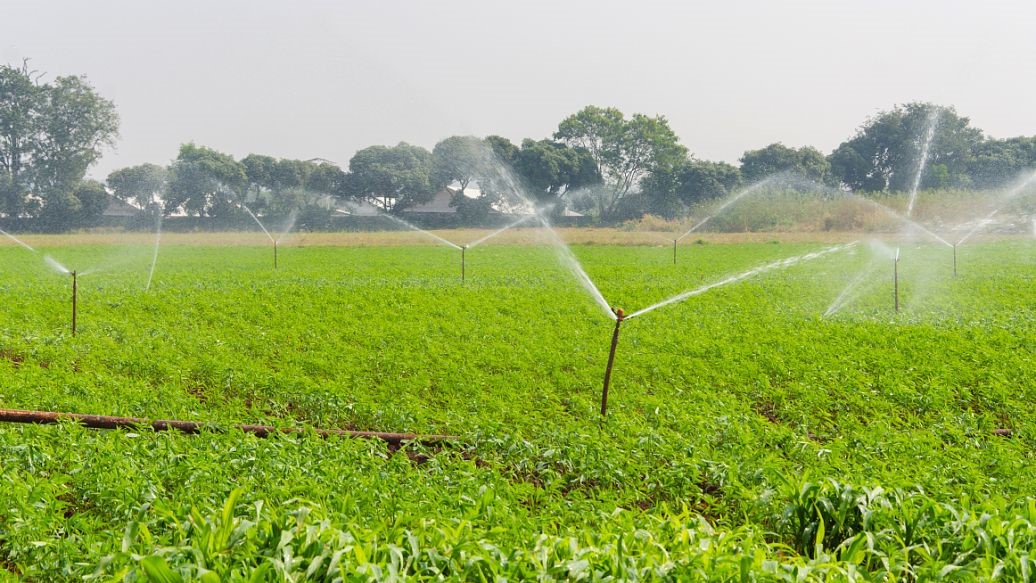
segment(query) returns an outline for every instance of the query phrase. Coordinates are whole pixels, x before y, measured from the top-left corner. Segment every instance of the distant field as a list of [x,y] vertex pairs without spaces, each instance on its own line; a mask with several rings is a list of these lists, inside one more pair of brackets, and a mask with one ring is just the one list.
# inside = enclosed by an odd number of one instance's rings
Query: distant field
[[[576,282],[535,230],[518,230],[468,252],[464,285],[457,250],[424,244],[412,233],[296,234],[285,240],[276,272],[262,234],[164,234],[152,286],[146,293],[152,235],[94,234],[24,237],[40,254],[0,242],[0,407],[237,423],[454,434],[458,445],[390,454],[383,443],[305,435],[261,440],[235,432],[185,436],[148,430],[104,432],[74,426],[0,426],[0,573],[37,580],[204,578],[272,580],[299,578],[521,580],[543,575],[559,579],[772,580],[986,578],[1022,579],[1036,571],[1036,511],[1031,474],[1036,450],[1036,242],[1022,237],[981,241],[959,248],[959,277],[954,278],[947,246],[904,244],[900,266],[903,312],[892,312],[891,262],[863,245],[711,290],[623,324],[606,421],[598,415],[600,386],[613,325]],[[609,303],[631,311],[753,268],[858,238],[850,233],[691,235],[673,265],[671,234],[603,229],[561,231]],[[80,336],[68,335],[70,278],[46,269],[43,253],[80,272]],[[438,233],[462,245],[486,232],[453,230]],[[840,311],[822,316],[863,271]]]
[[[416,231],[400,230],[396,231],[351,232],[294,232],[285,237],[283,246],[382,246],[441,245],[433,239]],[[670,245],[675,235],[671,232],[608,228],[571,228],[556,230],[569,244],[590,245]],[[52,235],[25,235],[19,237],[33,246],[58,247],[81,245],[147,245],[154,242],[154,233],[103,231]],[[791,232],[783,233],[694,233],[680,244],[691,244],[699,240],[720,243],[765,242],[776,240],[791,242],[842,242],[859,238],[855,233],[812,233]],[[269,241],[261,232],[237,232],[198,232],[184,233],[168,232],[161,235],[161,245],[261,246]],[[546,234],[540,228],[514,228],[503,233],[492,240],[494,245],[515,245],[544,244],[548,242]],[[485,229],[445,229],[430,231],[459,245],[474,241],[490,232]],[[0,247],[14,243],[0,237]]]
[[[281,241],[284,247],[350,246],[436,246],[442,244],[416,231],[401,230],[365,232],[292,232]],[[761,243],[779,242],[792,243],[839,243],[872,237],[896,239],[896,235],[846,231],[805,232],[801,231],[776,232],[695,232],[680,240],[680,246],[702,242],[720,244]],[[630,228],[564,228],[556,230],[563,240],[573,245],[608,245],[671,246],[673,238],[681,236],[682,232]],[[18,236],[32,246],[49,248],[84,245],[121,246],[143,247],[154,243],[155,234],[143,232],[99,231],[53,235],[27,234]],[[236,232],[166,232],[161,234],[161,246],[262,246],[270,243],[260,231]],[[492,239],[492,245],[545,245],[550,240],[541,228],[514,228]],[[429,231],[459,245],[470,243],[487,234],[486,229],[444,229]],[[1006,240],[1030,240],[1032,235],[980,235],[975,236],[975,241]],[[0,247],[15,246],[10,240],[0,237]]]

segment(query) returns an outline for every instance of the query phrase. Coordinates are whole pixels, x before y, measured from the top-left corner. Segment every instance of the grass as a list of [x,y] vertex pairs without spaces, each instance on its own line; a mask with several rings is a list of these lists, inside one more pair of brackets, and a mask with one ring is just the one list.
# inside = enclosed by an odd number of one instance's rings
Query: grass
[[[226,580],[440,578],[733,579],[780,580],[1033,577],[1036,515],[1028,472],[1036,442],[1034,248],[1030,240],[1009,240],[961,247],[961,276],[953,280],[946,248],[914,245],[902,249],[904,311],[891,313],[890,266],[861,247],[721,288],[624,323],[606,421],[596,413],[612,324],[544,246],[491,244],[468,251],[468,282],[460,286],[457,252],[427,245],[284,247],[276,273],[266,246],[164,246],[152,290],[144,294],[149,248],[41,238],[32,240],[71,268],[101,270],[80,279],[80,336],[67,335],[69,278],[46,271],[38,255],[0,246],[0,403],[3,407],[210,421],[457,434],[463,443],[435,451],[413,446],[393,456],[382,443],[302,435],[260,440],[233,431],[189,437],[146,430],[98,432],[72,425],[0,427],[0,570],[29,579]],[[581,245],[574,250],[609,301],[630,311],[758,265],[823,248],[822,242],[687,245],[676,267],[666,246]],[[853,302],[829,318],[820,316],[861,268],[875,266]]]

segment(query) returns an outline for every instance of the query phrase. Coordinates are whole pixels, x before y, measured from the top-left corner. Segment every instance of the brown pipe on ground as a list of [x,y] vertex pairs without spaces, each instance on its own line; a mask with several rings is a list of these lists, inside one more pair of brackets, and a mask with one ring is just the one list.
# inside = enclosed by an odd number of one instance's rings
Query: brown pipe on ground
[[606,416],[607,407],[607,403],[611,374],[619,338],[620,327],[625,317],[624,311],[620,308],[615,311],[616,321],[611,344],[603,385],[601,403],[601,413],[602,417]]
[[[188,434],[198,434],[204,430],[217,431],[224,431],[228,428],[210,424],[178,420],[149,420],[142,418],[7,409],[0,409],[0,422],[35,424],[53,424],[65,421],[74,421],[86,427],[96,429],[137,429],[146,425],[157,431],[176,430]],[[403,442],[412,441],[424,444],[431,444],[457,440],[457,436],[435,435],[423,435],[404,433],[391,433],[367,431],[355,431],[335,429],[311,429],[315,433],[323,437],[340,436],[359,438],[380,439],[392,446],[399,447]],[[238,424],[229,427],[263,438],[276,434],[290,434],[305,433],[307,429],[295,427],[281,427],[246,424]]]

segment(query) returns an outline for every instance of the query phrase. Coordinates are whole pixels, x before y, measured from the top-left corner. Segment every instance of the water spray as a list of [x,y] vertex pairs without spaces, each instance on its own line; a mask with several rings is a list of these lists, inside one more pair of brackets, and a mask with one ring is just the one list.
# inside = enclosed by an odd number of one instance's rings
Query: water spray
[[601,400],[601,413],[602,417],[606,416],[608,395],[611,375],[618,343],[621,325],[625,318],[625,314],[621,307],[613,310],[615,318],[615,324],[603,384]]
[[71,270],[72,284],[72,305],[71,328],[72,337],[75,337],[77,333],[77,270]]
[[922,178],[929,159],[930,149],[935,136],[938,125],[941,112],[940,108],[934,108],[929,113],[926,128],[925,135],[922,141],[921,152],[917,169],[910,192],[907,210],[905,214],[908,218],[912,216]]

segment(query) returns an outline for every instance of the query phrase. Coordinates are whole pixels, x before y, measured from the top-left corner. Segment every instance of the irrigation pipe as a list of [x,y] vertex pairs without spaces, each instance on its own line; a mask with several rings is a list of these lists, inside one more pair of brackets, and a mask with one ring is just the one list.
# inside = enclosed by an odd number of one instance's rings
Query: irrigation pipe
[[137,429],[141,427],[149,426],[156,431],[176,430],[188,434],[197,434],[203,431],[224,431],[231,428],[263,438],[277,434],[296,434],[311,431],[323,437],[340,436],[355,438],[380,439],[395,447],[399,447],[405,442],[414,442],[428,445],[459,440],[457,436],[343,430],[339,429],[309,429],[297,427],[281,427],[247,424],[240,424],[225,426],[181,420],[150,420],[141,418],[8,409],[0,409],[0,422],[9,423],[42,424],[54,424],[65,421],[74,421],[86,427],[96,429]]

